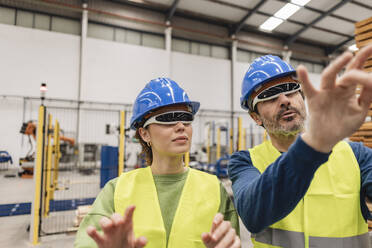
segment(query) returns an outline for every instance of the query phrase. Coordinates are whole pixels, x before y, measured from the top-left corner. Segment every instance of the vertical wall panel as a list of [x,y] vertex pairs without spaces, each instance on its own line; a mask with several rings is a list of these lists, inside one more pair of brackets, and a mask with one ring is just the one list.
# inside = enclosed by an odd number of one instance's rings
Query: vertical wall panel
[[18,10],[17,12],[16,25],[19,26],[28,27],[32,28],[33,26],[33,13],[25,11]]
[[126,41],[126,30],[117,28],[115,30],[115,39],[114,39],[115,41],[125,43]]
[[89,23],[88,26],[88,31],[87,36],[89,37],[107,40],[114,40],[114,28],[108,26],[91,23]]
[[0,23],[14,25],[15,23],[15,13],[16,13],[15,9],[6,8],[4,7],[0,7]]
[[47,15],[39,14],[36,13],[35,16],[35,28],[45,30],[49,30],[50,28],[50,23],[51,17]]
[[145,46],[151,47],[164,49],[165,47],[165,41],[164,36],[160,36],[151,34],[143,33],[142,36],[142,45]]
[[200,55],[205,56],[209,56],[207,57],[211,56],[211,49],[210,45],[206,44],[200,44]]
[[79,35],[81,32],[81,27],[80,22],[75,20],[71,20],[63,18],[53,16],[52,19],[52,31],[54,31],[64,33]]
[[172,39],[172,50],[174,51],[186,53],[189,53],[190,47],[189,41],[178,39]]
[[141,45],[141,33],[134,31],[129,30],[125,33],[127,34],[126,37],[126,42],[130,44],[137,45]]

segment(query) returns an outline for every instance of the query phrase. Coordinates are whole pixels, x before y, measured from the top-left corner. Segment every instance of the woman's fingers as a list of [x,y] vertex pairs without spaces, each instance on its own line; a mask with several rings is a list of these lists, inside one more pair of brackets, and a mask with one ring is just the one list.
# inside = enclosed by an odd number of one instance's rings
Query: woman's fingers
[[237,236],[235,236],[235,239],[233,245],[229,248],[240,248],[241,246],[241,242],[239,237]]
[[216,229],[212,234],[212,238],[213,242],[217,242],[218,243],[224,236],[229,230],[231,227],[231,223],[228,221],[223,221]]
[[226,248],[231,246],[234,242],[236,235],[235,229],[233,228],[229,228],[224,236],[223,235],[220,241],[219,241],[217,246],[214,248]]
[[104,239],[103,236],[102,236],[97,232],[96,228],[92,226],[88,226],[86,230],[87,234],[95,241],[98,246],[100,246],[104,243]]
[[138,238],[135,240],[135,248],[140,248],[144,247],[147,243],[147,239],[144,237],[142,236]]
[[103,217],[99,222],[100,225],[104,233],[110,233],[114,230],[115,226],[113,221],[110,219],[106,217]]
[[201,236],[202,240],[204,243],[204,244],[209,245],[209,244],[212,240],[211,235],[210,233],[205,233],[207,232],[201,234],[203,235]]
[[114,226],[119,227],[124,224],[124,219],[120,214],[116,213],[114,213],[111,217],[111,219],[113,223]]
[[217,213],[214,218],[213,221],[211,231],[212,234],[221,223],[222,223],[223,219],[223,215],[221,213]]
[[128,223],[132,223],[133,215],[135,208],[135,207],[136,206],[132,205],[128,207],[127,207],[124,214],[124,222]]

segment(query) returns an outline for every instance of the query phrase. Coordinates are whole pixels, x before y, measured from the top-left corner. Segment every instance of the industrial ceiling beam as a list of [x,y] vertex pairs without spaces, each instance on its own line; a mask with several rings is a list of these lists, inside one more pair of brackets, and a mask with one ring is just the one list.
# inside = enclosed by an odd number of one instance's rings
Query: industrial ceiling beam
[[234,26],[230,31],[230,35],[234,35],[241,30],[241,29],[244,25],[246,20],[255,13],[257,12],[257,10],[268,0],[260,0],[260,2],[255,5],[253,9],[249,10],[245,16],[236,24]]
[[287,46],[288,46],[294,42],[300,35],[301,34],[310,28],[315,24],[329,15],[333,12],[347,3],[351,1],[352,0],[343,0],[337,4],[327,11],[325,12],[310,23],[306,26],[299,30],[297,32],[286,39],[285,44]]
[[371,10],[372,10],[372,6],[370,5],[365,4],[358,1],[352,0],[351,3],[359,6],[363,8],[365,8]]
[[[246,11],[252,11],[252,9],[251,9],[234,4],[222,1],[223,0],[205,0],[207,1],[219,4],[223,6],[226,6]],[[315,26],[312,28],[323,31],[337,35],[342,36],[349,38],[351,36],[346,34],[332,30],[320,27],[315,27]],[[289,19],[288,19],[284,21],[286,22],[296,24],[304,27],[308,24],[301,22]],[[334,17],[354,24],[356,21],[349,19],[333,15],[329,15]],[[273,15],[268,13],[258,10],[254,13],[268,17],[272,16]],[[306,6],[304,6],[305,8],[317,13],[322,14],[323,14],[323,11],[311,8],[306,8]],[[286,2],[290,3],[290,0],[278,0],[276,1]],[[266,36],[269,33],[265,33]]]
[[171,21],[171,20],[173,16],[180,1],[181,0],[174,0],[171,6],[171,7],[168,12],[166,17],[166,21]]
[[[228,22],[225,20],[217,18],[210,18],[212,17],[196,13],[179,9],[174,15],[180,17],[194,20],[206,23],[215,25],[226,28],[230,30],[233,28],[233,23]],[[159,13],[166,14],[168,9],[165,5],[149,3],[150,2],[140,3],[134,2],[126,0],[109,0],[112,2],[121,3],[122,5],[126,5],[139,8],[140,9],[145,9]],[[240,29],[243,31],[252,33],[260,35],[264,35],[271,38],[278,39],[283,41],[289,37],[288,34],[280,33],[275,31],[268,33],[260,31],[255,27],[246,24]],[[252,9],[229,3],[225,2],[221,0],[206,0],[204,1],[213,2],[225,6],[234,7],[246,11],[251,11]],[[325,43],[317,42],[305,39],[301,39],[301,43],[306,45],[319,47],[325,50],[327,47]],[[288,22],[297,24],[303,26],[307,24],[291,20],[285,20]],[[269,17],[272,15],[261,11],[256,11],[257,14],[263,15]],[[328,32],[336,34],[331,30],[327,30],[322,28],[314,27],[314,28]],[[340,34],[337,32],[338,36],[343,34]]]
[[[328,15],[335,18],[354,24],[354,23],[358,21],[354,20],[338,15],[332,13]],[[315,12],[321,15],[324,14],[324,11],[317,9],[306,5],[301,7],[303,8],[310,11]],[[276,0],[282,2],[291,3],[291,0]],[[350,2],[353,3],[353,1]]]

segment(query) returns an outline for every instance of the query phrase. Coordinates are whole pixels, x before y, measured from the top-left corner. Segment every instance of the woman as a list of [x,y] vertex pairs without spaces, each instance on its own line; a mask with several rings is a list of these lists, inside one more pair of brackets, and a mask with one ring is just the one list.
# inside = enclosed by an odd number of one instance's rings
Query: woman
[[225,190],[216,177],[200,171],[184,167],[183,156],[190,149],[192,134],[192,121],[200,106],[199,102],[190,101],[185,91],[175,82],[167,78],[158,78],[149,82],[136,98],[133,109],[133,115],[131,119],[131,128],[136,130],[136,136],[139,140],[145,154],[148,167],[134,170],[123,174],[119,177],[108,182],[93,204],[92,210],[84,219],[80,226],[75,243],[75,247],[142,247],[167,248],[193,247],[240,247],[240,240],[236,233],[239,229],[238,217],[232,203]]

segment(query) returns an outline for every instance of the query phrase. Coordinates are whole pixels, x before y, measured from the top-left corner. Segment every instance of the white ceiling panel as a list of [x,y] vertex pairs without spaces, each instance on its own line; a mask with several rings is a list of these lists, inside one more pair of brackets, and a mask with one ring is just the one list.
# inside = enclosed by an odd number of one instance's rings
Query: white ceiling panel
[[328,43],[331,45],[335,45],[339,44],[343,40],[345,40],[345,37],[337,35],[323,31],[311,28],[310,28],[304,32],[299,36],[302,38],[306,38],[306,39],[324,43]]
[[261,11],[272,15],[276,12],[283,7],[286,3],[273,0],[269,0],[258,9]]
[[251,1],[243,0],[221,0],[221,2],[225,2],[233,4],[247,8],[251,9],[255,7],[260,1],[261,0],[249,0]]
[[269,17],[258,14],[254,14],[247,19],[249,20],[246,20],[245,24],[252,26],[258,27],[260,25],[268,19]]
[[355,0],[353,1],[359,3],[372,7],[372,1],[368,0]]
[[302,28],[303,26],[288,22],[284,22],[281,24],[275,29],[273,30],[275,31],[288,34],[292,34],[296,32]]
[[[370,9],[364,8],[360,6],[350,3],[348,3],[343,6],[335,11],[334,14],[342,16],[346,18],[348,18],[355,21],[360,21],[368,18],[372,16],[372,12]],[[368,0],[370,1],[363,1],[366,2],[371,2],[372,5],[372,0]]]
[[178,8],[209,16],[211,16],[235,22],[239,21],[247,12],[241,9],[236,8],[234,7],[224,6],[220,4],[212,2],[199,0],[191,0],[186,1],[180,1],[178,5]]
[[327,11],[340,2],[342,2],[339,0],[312,0],[306,5],[313,8],[315,8],[324,12],[325,11]]
[[349,35],[353,35],[354,33],[354,24],[340,19],[329,16],[328,16],[323,19],[315,24],[315,26],[320,27],[327,29],[332,30]]
[[289,19],[304,23],[309,23],[316,19],[316,18],[320,16],[321,15],[313,11],[308,10],[304,8],[301,8],[301,9],[292,15]]

